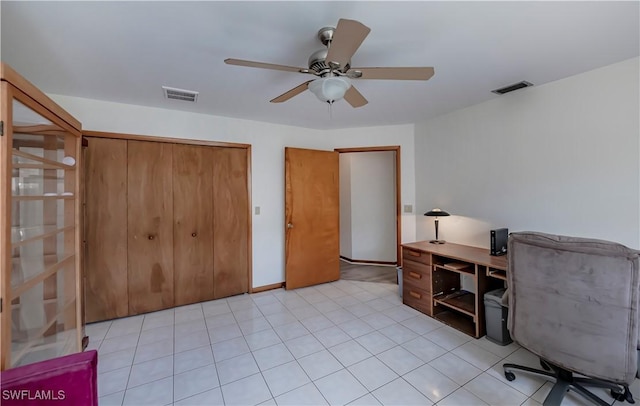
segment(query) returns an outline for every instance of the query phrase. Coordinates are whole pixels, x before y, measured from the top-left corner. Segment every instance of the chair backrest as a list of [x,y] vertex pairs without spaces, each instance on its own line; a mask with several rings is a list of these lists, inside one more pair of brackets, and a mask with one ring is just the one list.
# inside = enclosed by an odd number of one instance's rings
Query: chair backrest
[[599,240],[561,236],[532,232],[519,232],[510,234],[508,242],[508,265],[509,309],[508,328],[513,339],[526,349],[560,367],[592,377],[620,383],[629,383],[634,380],[637,366],[639,273],[639,252],[616,243]]

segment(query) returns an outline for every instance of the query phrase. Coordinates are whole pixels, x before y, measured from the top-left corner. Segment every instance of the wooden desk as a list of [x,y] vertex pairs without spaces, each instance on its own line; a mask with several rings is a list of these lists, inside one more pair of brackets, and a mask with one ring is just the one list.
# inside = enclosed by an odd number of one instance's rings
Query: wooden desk
[[[403,303],[410,306],[455,328],[476,338],[482,337],[485,333],[484,306],[484,292],[503,287],[506,277],[507,261],[506,256],[490,256],[489,250],[485,249],[452,243],[434,244],[422,241],[402,245],[403,249]],[[473,292],[461,289],[461,275],[469,276],[473,281]]]

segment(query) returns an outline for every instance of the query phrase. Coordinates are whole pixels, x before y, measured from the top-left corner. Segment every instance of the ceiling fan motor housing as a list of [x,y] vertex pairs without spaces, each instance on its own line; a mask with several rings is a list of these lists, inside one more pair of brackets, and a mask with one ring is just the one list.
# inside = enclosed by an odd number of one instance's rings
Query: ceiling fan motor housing
[[[314,52],[309,58],[308,63],[309,69],[314,71],[322,76],[325,74],[330,72],[331,68],[326,61],[326,57],[328,52],[328,48],[324,48]],[[334,69],[334,72],[346,73],[350,68],[350,62],[345,66],[341,66],[337,69]]]

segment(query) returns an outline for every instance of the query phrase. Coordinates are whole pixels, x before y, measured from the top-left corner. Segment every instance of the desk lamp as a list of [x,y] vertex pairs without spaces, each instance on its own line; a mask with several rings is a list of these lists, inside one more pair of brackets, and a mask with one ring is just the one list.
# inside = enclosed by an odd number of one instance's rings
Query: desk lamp
[[443,240],[439,240],[438,237],[438,229],[439,217],[450,216],[450,214],[438,208],[435,208],[431,210],[424,214],[424,216],[435,217],[435,240],[431,240],[430,243],[435,244],[443,244],[446,242]]

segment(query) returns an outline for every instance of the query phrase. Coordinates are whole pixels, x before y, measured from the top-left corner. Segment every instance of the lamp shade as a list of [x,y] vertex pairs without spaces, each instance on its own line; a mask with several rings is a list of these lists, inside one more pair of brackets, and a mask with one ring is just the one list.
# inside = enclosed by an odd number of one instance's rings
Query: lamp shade
[[438,208],[435,208],[431,210],[424,214],[424,216],[437,217],[451,216],[450,215],[449,213]]
[[349,79],[345,77],[331,76],[317,79],[308,84],[308,89],[319,99],[324,102],[332,103],[343,98],[347,90],[351,87],[351,83]]
[[444,240],[440,240],[438,237],[438,227],[439,221],[438,217],[442,217],[449,216],[451,215],[449,213],[438,208],[435,208],[431,210],[424,214],[424,216],[435,217],[434,223],[435,227],[435,240],[430,240],[430,243],[435,244],[444,244],[445,242]]

